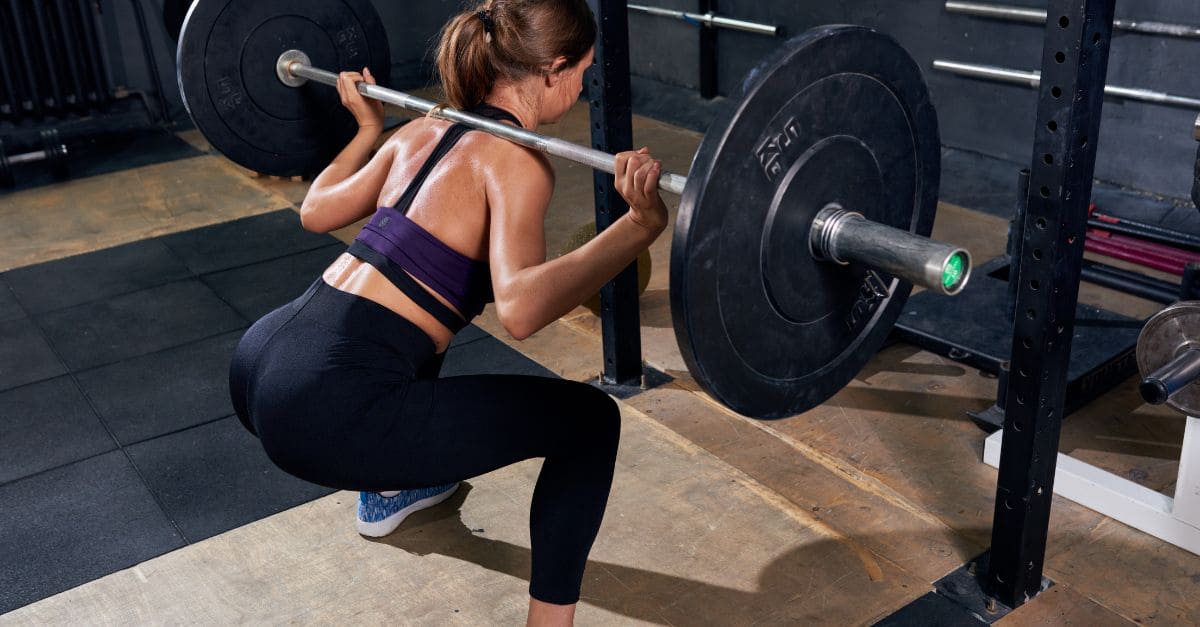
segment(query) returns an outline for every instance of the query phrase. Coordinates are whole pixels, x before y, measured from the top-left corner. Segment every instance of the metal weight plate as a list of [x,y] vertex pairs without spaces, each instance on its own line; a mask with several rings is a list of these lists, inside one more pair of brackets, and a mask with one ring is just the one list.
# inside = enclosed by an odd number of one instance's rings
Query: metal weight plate
[[[1137,342],[1136,355],[1139,371],[1144,378],[1173,360],[1182,351],[1188,348],[1200,348],[1200,302],[1191,301],[1177,303],[1166,308],[1153,316],[1142,329]],[[1193,383],[1172,394],[1165,404],[1189,416],[1200,416],[1200,383]]]
[[310,83],[297,88],[285,86],[277,77],[275,66],[280,54],[292,48],[306,52],[314,66],[332,71],[360,70],[368,66],[380,84],[387,84],[390,73],[390,52],[385,30],[370,0],[197,0],[191,7],[184,22],[177,51],[178,81],[185,105],[194,123],[216,150],[250,170],[269,175],[290,176],[313,174],[328,164],[357,131],[352,115],[341,106],[336,88]]
[[934,220],[940,172],[940,141],[936,116],[919,67],[899,44],[887,36],[862,27],[835,26],[815,29],[793,39],[752,71],[740,99],[733,99],[705,136],[691,169],[674,230],[670,276],[672,312],[676,336],[689,371],[710,394],[739,413],[761,419],[781,418],[815,407],[849,383],[885,341],[911,290],[911,285],[866,267],[815,261],[808,248],[809,229],[816,213],[834,203],[881,223],[928,236]]

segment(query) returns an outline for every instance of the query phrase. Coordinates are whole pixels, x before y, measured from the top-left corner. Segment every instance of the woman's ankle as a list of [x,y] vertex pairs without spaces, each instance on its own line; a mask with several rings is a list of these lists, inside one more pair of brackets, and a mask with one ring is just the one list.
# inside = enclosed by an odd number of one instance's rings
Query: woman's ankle
[[544,602],[531,598],[530,600],[527,627],[569,627],[573,625],[576,604],[564,605],[558,605]]

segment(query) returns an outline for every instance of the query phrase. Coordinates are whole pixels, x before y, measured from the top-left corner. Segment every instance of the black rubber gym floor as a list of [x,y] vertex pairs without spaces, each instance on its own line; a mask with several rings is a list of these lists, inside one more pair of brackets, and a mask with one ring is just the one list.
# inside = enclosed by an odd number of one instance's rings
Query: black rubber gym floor
[[[0,614],[189,544],[326,495],[332,491],[293,478],[276,469],[233,414],[227,392],[227,368],[232,351],[245,328],[263,314],[299,295],[346,246],[331,237],[304,232],[294,211],[285,210],[15,270],[0,276]],[[473,325],[459,334],[449,351],[443,374],[452,375],[491,372],[555,376]]]
[[[199,156],[205,153],[178,137],[175,133],[152,127],[148,121],[147,128],[125,133],[107,133],[85,136],[70,136],[63,139],[69,150],[68,174],[71,179],[78,179],[160,163]],[[13,166],[14,186],[8,189],[0,188],[0,192],[24,190],[59,183],[44,162],[38,161],[31,164]]]

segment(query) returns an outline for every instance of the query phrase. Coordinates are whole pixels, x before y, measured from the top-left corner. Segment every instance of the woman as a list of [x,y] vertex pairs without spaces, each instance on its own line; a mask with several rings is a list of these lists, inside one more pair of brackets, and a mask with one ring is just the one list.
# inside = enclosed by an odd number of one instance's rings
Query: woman
[[[372,158],[369,152],[382,131],[382,105],[365,101],[354,88],[357,81],[375,82],[369,72],[341,74],[338,92],[361,126],[358,134],[314,182],[301,210],[304,228],[325,233],[374,214],[354,243],[301,298],[267,315],[249,330],[236,351],[231,370],[231,391],[237,412],[277,465],[298,477],[330,487],[362,491],[358,528],[366,535],[386,535],[410,512],[443,501],[460,481],[528,458],[545,457],[531,502],[530,624],[571,624],[588,553],[601,522],[611,483],[619,434],[619,410],[609,396],[582,382],[499,375],[436,378],[451,337],[493,299],[501,323],[514,338],[522,340],[579,305],[630,263],[664,231],[668,214],[656,188],[662,165],[644,150],[616,155],[617,187],[631,211],[582,248],[549,262],[545,260],[544,220],[555,178],[546,156],[490,135],[434,119],[415,120],[398,131]],[[443,30],[436,63],[450,106],[530,129],[559,120],[580,97],[583,73],[592,61],[595,24],[585,0],[493,0],[453,18]]]

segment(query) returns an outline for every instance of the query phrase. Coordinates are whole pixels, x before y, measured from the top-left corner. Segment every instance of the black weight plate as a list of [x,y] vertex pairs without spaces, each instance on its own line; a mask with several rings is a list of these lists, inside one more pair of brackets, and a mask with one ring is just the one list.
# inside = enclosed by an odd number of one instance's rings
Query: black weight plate
[[164,0],[163,9],[163,23],[167,33],[173,41],[178,41],[187,12],[190,6],[190,0]]
[[937,121],[920,69],[903,48],[887,36],[862,27],[834,26],[815,29],[791,40],[752,72],[740,100],[733,100],[705,136],[691,170],[675,226],[670,271],[672,314],[677,339],[689,371],[710,394],[741,414],[764,419],[782,418],[817,406],[850,382],[886,339],[911,290],[910,284],[859,265],[840,265],[814,260],[808,249],[809,228],[816,213],[833,202],[873,220],[928,237],[935,217],[940,171],[940,142]]
[[335,88],[310,82],[298,88],[285,86],[276,76],[276,63],[281,53],[293,48],[307,53],[315,67],[336,72],[368,67],[381,84],[387,85],[390,74],[390,52],[384,28],[370,0],[196,0],[184,22],[177,53],[179,87],[192,120],[216,150],[248,169],[264,174],[286,176],[313,174],[328,164],[357,131],[353,117],[341,105]]

